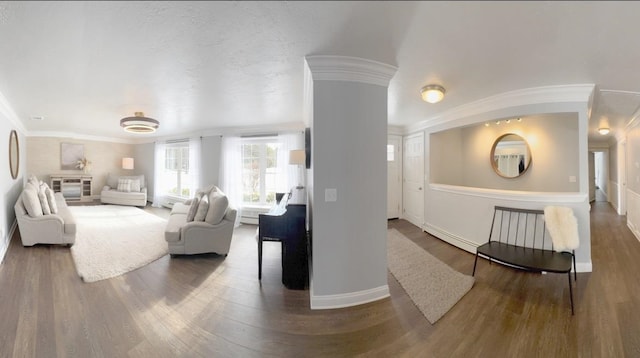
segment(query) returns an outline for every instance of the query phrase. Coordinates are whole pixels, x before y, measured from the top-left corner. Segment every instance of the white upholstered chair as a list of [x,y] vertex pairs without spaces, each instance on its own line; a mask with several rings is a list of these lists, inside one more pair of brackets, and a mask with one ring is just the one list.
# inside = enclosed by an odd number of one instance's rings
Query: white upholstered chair
[[165,237],[169,247],[169,253],[173,255],[180,254],[216,253],[227,256],[230,247],[237,213],[236,209],[229,205],[226,195],[215,186],[211,186],[207,189],[198,192],[195,197],[184,203],[175,203],[170,214],[165,232]]

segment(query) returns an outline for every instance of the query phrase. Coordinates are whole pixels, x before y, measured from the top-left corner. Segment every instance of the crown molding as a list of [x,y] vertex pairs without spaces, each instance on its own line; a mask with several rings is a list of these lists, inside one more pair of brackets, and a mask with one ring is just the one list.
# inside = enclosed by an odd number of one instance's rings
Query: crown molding
[[133,144],[137,143],[135,139],[129,139],[113,137],[109,137],[90,135],[83,134],[71,132],[53,131],[31,131],[26,134],[27,137],[55,137],[82,140],[109,142],[116,143]]
[[503,93],[465,104],[442,113],[426,120],[407,126],[406,128],[408,132],[413,132],[426,129],[433,126],[476,115],[506,108],[529,105],[561,103],[584,103],[588,105],[595,86],[594,84],[576,84],[572,85],[564,85],[537,87],[517,90]]
[[318,55],[306,56],[305,60],[311,72],[313,80],[357,82],[388,87],[390,80],[395,74],[398,68],[394,66],[371,60],[361,58],[344,56]]

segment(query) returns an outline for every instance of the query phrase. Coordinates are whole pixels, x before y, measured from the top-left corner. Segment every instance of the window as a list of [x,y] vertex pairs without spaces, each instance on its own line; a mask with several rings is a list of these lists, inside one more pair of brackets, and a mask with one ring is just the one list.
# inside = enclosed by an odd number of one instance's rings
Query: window
[[245,141],[242,145],[242,185],[243,203],[251,205],[267,205],[275,202],[276,182],[278,171],[278,152],[280,145],[275,138]]
[[164,182],[166,183],[168,191],[168,195],[187,198],[192,196],[192,191],[189,186],[191,182],[189,175],[190,175],[189,156],[189,146],[188,141],[184,143],[170,144],[166,147],[165,155],[164,176]]

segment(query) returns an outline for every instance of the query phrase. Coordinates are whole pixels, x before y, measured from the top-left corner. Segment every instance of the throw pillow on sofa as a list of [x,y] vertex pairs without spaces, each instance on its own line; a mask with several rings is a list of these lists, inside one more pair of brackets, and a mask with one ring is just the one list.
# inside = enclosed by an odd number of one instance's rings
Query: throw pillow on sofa
[[200,196],[196,196],[192,199],[191,204],[188,213],[187,212],[186,222],[189,222],[194,221],[195,216],[197,212],[200,200]]
[[130,191],[133,192],[140,192],[141,190],[141,186],[140,179],[131,179],[130,186]]
[[26,210],[29,216],[36,217],[43,216],[43,212],[35,185],[28,184],[23,191],[21,195],[21,199]]
[[199,202],[197,210],[194,218],[193,221],[198,221],[202,222],[204,221],[209,208],[209,199],[207,195],[203,195]]
[[49,188],[45,189],[45,194],[52,214],[57,214],[58,212],[57,204],[53,190]]
[[44,215],[49,215],[52,213],[50,208],[46,194],[46,190],[50,188],[48,186],[46,183],[42,183],[39,187],[38,194],[38,198]]
[[117,191],[124,192],[131,192],[131,179],[125,179],[121,178],[119,179],[118,180]]
[[221,222],[225,215],[228,207],[228,199],[225,194],[220,191],[214,191],[210,195],[209,209],[205,218],[205,221],[210,224],[215,225]]

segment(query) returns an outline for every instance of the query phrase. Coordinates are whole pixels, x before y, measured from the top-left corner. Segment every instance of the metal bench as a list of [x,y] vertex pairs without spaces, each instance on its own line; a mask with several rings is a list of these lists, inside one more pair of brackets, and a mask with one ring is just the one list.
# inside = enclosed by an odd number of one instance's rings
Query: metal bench
[[575,257],[575,252],[557,252],[553,250],[553,244],[551,238],[547,239],[547,232],[544,220],[544,210],[521,209],[496,206],[494,212],[489,241],[477,248],[472,276],[474,276],[479,255],[492,261],[493,260],[511,267],[532,272],[567,273],[569,284],[572,315],[574,314],[574,308],[571,278],[571,271],[573,262],[574,280],[577,280]]

